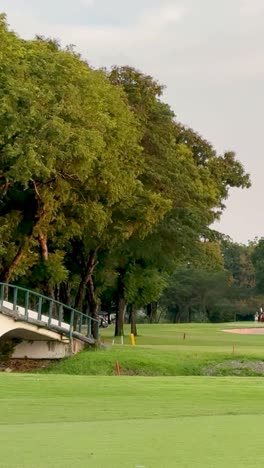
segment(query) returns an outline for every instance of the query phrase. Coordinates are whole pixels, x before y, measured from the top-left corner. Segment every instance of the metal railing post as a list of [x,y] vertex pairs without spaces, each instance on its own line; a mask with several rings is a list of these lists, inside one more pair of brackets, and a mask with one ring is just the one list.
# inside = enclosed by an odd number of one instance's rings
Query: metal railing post
[[87,337],[91,336],[91,319],[92,318],[88,317],[87,332]]
[[94,335],[95,340],[98,340],[99,336],[99,323],[100,322],[96,321],[95,328],[95,337]]
[[4,284],[1,284],[0,297],[0,304],[1,308],[3,306],[4,298]]
[[59,306],[59,326],[60,328],[63,320],[63,306],[61,303]]
[[71,309],[70,325],[70,340],[72,337],[73,332],[74,320],[74,311],[75,310]]
[[42,311],[42,296],[39,297],[38,308],[38,320],[41,321]]
[[48,322],[48,326],[52,325],[51,324],[53,309],[53,302],[51,299],[49,306],[49,311]]
[[83,322],[83,317],[81,314],[79,317],[79,323],[78,330],[81,335],[81,333]]
[[18,290],[16,286],[14,289],[13,304],[13,311],[16,311],[17,304],[17,300]]
[[28,315],[29,299],[29,292],[27,289],[25,296],[25,317],[27,321],[28,319]]

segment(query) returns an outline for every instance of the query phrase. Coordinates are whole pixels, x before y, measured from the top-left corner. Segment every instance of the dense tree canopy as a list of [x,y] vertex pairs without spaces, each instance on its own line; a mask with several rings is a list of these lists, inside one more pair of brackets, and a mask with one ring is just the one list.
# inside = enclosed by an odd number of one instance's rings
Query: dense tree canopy
[[[216,296],[200,291],[207,287],[212,291],[217,283],[221,283],[222,291],[228,288],[229,280],[224,270],[228,270],[239,286],[254,287],[253,263],[261,277],[261,260],[245,249],[237,253],[240,267],[239,275],[232,268],[232,246],[225,246],[225,252],[217,234],[210,227],[222,212],[231,187],[249,187],[249,177],[232,151],[219,156],[211,145],[194,131],[180,124],[169,106],[162,101],[163,87],[152,78],[130,67],[115,67],[111,70],[94,70],[70,48],[62,49],[57,42],[40,37],[30,41],[24,41],[8,30],[5,19],[2,15],[0,24],[0,280],[20,283],[41,291],[96,317],[101,306],[117,311],[116,334],[121,335],[127,311],[135,330],[137,309],[156,306],[166,288],[167,299],[163,296],[163,304],[168,306],[168,297],[180,287],[183,278],[192,279],[196,292],[190,295],[203,302],[205,312],[209,318],[208,305],[216,304]],[[179,295],[182,304],[187,290]]]

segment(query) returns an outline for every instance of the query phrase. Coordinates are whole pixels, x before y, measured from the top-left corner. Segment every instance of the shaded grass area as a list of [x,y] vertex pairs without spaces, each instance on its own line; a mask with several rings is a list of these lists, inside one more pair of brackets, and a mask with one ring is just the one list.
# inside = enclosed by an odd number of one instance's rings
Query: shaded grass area
[[2,374],[0,382],[0,412],[1,416],[0,431],[1,447],[0,468],[43,468],[47,466],[69,468],[73,466],[103,468],[132,468],[139,467],[150,468],[167,467],[202,468],[235,467],[249,468],[264,466],[262,427],[264,423],[263,395],[264,380],[256,378],[242,379],[236,378],[180,377],[145,378],[65,376],[59,375],[11,375]]
[[[111,335],[113,330],[109,329],[103,331],[103,340],[106,348],[96,351],[85,351],[73,357],[52,365],[43,372],[66,374],[93,375],[115,375],[115,364],[118,360],[123,375],[165,376],[218,375],[264,376],[264,335],[234,335],[221,331],[225,329],[239,326],[235,324],[208,325],[204,324],[183,325],[139,325],[139,335],[136,340],[137,344],[134,348],[129,345],[129,332],[128,327],[124,345],[116,344],[112,347]],[[115,343],[120,343],[120,339],[116,339]],[[250,323],[245,326],[255,325]],[[242,328],[246,324],[240,324]]]

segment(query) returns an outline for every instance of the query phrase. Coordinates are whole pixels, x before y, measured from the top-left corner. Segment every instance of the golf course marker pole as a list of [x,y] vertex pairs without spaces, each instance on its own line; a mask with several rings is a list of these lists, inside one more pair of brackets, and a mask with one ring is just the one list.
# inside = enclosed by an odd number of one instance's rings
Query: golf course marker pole
[[115,367],[116,373],[119,377],[121,375],[119,362],[117,361],[116,360]]
[[[122,334],[120,337],[120,344],[123,345],[124,343],[124,337]],[[112,340],[112,345],[115,345],[115,337],[116,339],[115,335]]]
[[133,333],[131,333],[130,336],[130,341],[132,346],[135,346],[136,342],[135,344],[135,337]]

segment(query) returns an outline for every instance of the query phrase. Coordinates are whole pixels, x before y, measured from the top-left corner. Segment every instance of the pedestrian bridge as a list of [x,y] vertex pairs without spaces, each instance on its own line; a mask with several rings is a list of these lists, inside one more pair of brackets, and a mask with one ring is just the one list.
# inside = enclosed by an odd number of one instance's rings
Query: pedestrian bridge
[[91,345],[95,343],[99,336],[99,321],[80,312],[66,305],[33,291],[9,284],[0,283],[0,358],[5,349],[11,349],[11,358],[18,358],[41,359],[59,359],[73,354],[81,350],[87,345]]

